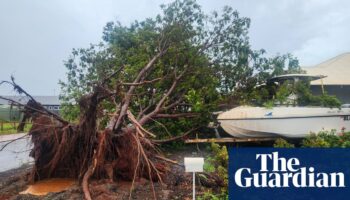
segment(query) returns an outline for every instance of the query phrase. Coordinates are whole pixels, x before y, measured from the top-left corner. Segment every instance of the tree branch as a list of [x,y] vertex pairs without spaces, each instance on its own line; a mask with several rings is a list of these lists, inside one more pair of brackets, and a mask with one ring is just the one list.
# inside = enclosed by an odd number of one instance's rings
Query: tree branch
[[[118,129],[122,121],[122,120],[125,116],[131,100],[132,94],[134,90],[137,87],[134,85],[130,87],[126,95],[125,94],[124,103],[120,110],[119,116],[113,127],[113,131],[114,130]],[[133,82],[135,84],[139,82],[142,77],[149,71],[157,60],[165,53],[167,49],[163,49],[165,50],[161,51],[152,58],[148,63],[139,73]]]
[[1,81],[0,84],[1,86],[4,82],[5,83],[12,85],[15,91],[16,91],[20,94],[24,93],[25,95],[35,102],[37,101],[28,93],[21,87],[17,84],[16,84],[13,76],[11,76],[11,82],[9,81]]
[[121,83],[122,85],[131,86],[138,86],[146,84],[148,84],[164,79],[162,78],[158,78],[148,81],[144,81],[137,83]]
[[158,103],[155,109],[150,113],[142,117],[139,121],[140,124],[143,125],[151,118],[155,115],[161,111],[161,105],[162,107],[165,101],[171,94],[175,89],[179,81],[185,73],[187,68],[179,75],[180,76],[175,77],[175,79],[171,86],[167,92]]
[[125,65],[122,65],[119,69],[115,71],[103,79],[102,84],[103,85],[114,76],[118,74],[119,73],[124,69]]
[[162,110],[168,110],[178,105],[184,100],[183,96],[182,95],[179,99],[174,102],[164,107]]
[[181,135],[166,139],[158,140],[152,140],[152,142],[159,143],[164,143],[171,142],[176,140],[181,139],[186,136],[190,134],[191,133],[193,133],[191,132],[198,129],[201,127],[195,127],[197,128],[193,128]]
[[178,118],[183,117],[190,118],[199,116],[199,113],[177,113],[175,114],[157,114],[152,117],[157,118]]

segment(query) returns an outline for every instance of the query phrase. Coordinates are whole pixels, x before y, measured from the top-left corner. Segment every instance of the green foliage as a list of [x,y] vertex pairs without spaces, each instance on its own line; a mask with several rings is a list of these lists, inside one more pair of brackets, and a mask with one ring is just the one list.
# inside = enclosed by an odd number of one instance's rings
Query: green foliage
[[312,133],[306,138],[302,141],[302,147],[323,147],[327,148],[332,147],[340,147],[342,146],[341,141],[342,136],[340,136],[336,135],[336,132],[334,130],[329,132],[327,131],[322,131],[317,134],[313,133]]
[[318,96],[312,95],[311,92],[309,84],[303,83],[304,82],[299,82],[295,84],[294,90],[298,97],[297,102],[298,100],[298,105],[303,106],[309,105],[314,106],[321,106],[325,107],[338,108],[341,106],[341,102],[334,96],[329,95],[325,94]]
[[[300,67],[297,59],[290,54],[284,55],[278,55],[270,59],[262,58],[263,54],[256,55],[259,60],[260,67],[257,67],[255,75],[251,76],[249,81],[244,86],[235,89],[234,97],[239,100],[241,104],[250,104],[252,103],[259,106],[272,107],[271,104],[281,104],[305,106],[318,106],[335,108],[339,108],[341,104],[339,100],[336,97],[325,94],[318,96],[312,94],[311,92],[309,83],[301,81],[294,83],[286,80],[283,84],[278,86],[271,84],[256,87],[256,85],[263,83],[268,79],[279,75],[296,73],[297,74],[305,73]],[[297,97],[296,101],[291,102],[288,98],[292,93]]]
[[217,171],[220,166],[226,168],[227,168],[228,164],[228,154],[226,146],[220,146],[220,145],[215,143],[211,143],[210,149],[212,152],[212,156],[208,157],[204,165],[204,170],[208,172],[212,172]]
[[[273,107],[274,104],[281,105],[316,106],[335,108],[340,108],[341,102],[334,96],[329,95],[325,94],[317,96],[312,94],[309,83],[300,81],[294,83],[290,81],[285,81],[280,86],[270,85],[260,88],[256,88],[252,94],[256,95],[251,99],[255,99],[254,104],[260,106],[262,105],[269,108]],[[292,95],[297,98],[293,99],[289,99]]]
[[306,73],[300,68],[298,59],[290,54],[285,54],[287,55],[278,55],[274,57],[269,60],[269,64],[273,66],[271,76],[277,76],[285,74],[293,74]]
[[[261,106],[271,99],[276,92],[276,89],[274,85],[260,86],[256,86],[265,83],[267,79],[280,75],[294,73],[304,73],[304,71],[300,68],[298,60],[290,54],[283,55],[279,55],[269,58],[264,57],[265,50],[264,52],[263,50],[252,55],[252,64],[251,68],[255,73],[251,72],[250,76],[245,76],[245,81],[236,85],[233,89],[235,93],[232,93],[233,97],[238,103],[243,104],[253,104]],[[279,97],[283,97],[282,93]]]
[[[312,133],[301,141],[301,147],[324,148],[336,148],[334,147],[349,148],[350,146],[350,132],[346,132],[338,134],[333,130],[331,131],[322,131],[316,134]],[[286,140],[282,139],[277,139],[274,144],[274,147],[287,148],[293,148],[295,144],[288,143]]]
[[[136,89],[135,93],[143,95],[134,96],[131,107],[133,112],[137,113],[140,108],[158,100],[169,88],[174,79],[173,71],[180,72],[189,66],[191,70],[185,75],[177,87],[172,98],[166,100],[170,103],[184,95],[184,104],[188,104],[186,110],[190,107],[192,111],[201,113],[199,123],[170,120],[161,120],[167,127],[171,122],[179,126],[184,124],[189,127],[208,122],[209,112],[216,108],[217,103],[234,100],[236,102],[249,103],[252,98],[261,106],[270,96],[271,90],[257,90],[255,86],[263,82],[270,77],[286,73],[301,72],[298,60],[289,54],[266,58],[264,50],[254,51],[250,46],[248,34],[250,23],[250,19],[239,15],[233,8],[225,6],[220,13],[215,11],[210,14],[203,13],[200,5],[193,0],[176,0],[169,4],[161,6],[162,13],[153,18],[148,18],[142,21],[136,21],[126,26],[118,22],[109,22],[103,29],[103,43],[92,45],[88,48],[75,49],[65,63],[67,71],[67,80],[60,81],[61,89],[61,98],[63,102],[62,115],[73,122],[79,115],[78,101],[80,97],[91,92],[94,83],[101,81],[109,74],[123,66],[123,71],[117,76],[113,77],[109,84],[109,90],[119,83],[132,82],[138,73],[163,46],[168,46],[167,50],[155,64],[154,69],[148,75],[147,80],[163,77],[160,81]],[[119,87],[118,96],[115,101],[120,102],[128,87]],[[170,128],[169,131],[182,132],[185,127],[174,129]],[[153,128],[164,133],[164,129],[158,126]],[[114,112],[108,106],[104,109],[109,113]]]
[[198,112],[202,110],[203,110],[204,102],[202,101],[204,101],[201,96],[200,93],[193,89],[190,89],[185,97],[188,102],[192,105],[193,111]]
[[274,104],[274,101],[270,100],[268,101],[267,101],[264,103],[263,104],[264,107],[269,109],[273,108]]
[[210,148],[212,152],[212,156],[208,157],[205,161],[204,166],[204,170],[207,172],[212,173],[216,173],[224,182],[224,187],[221,188],[221,193],[219,194],[214,194],[211,190],[207,191],[204,195],[199,198],[204,200],[209,199],[227,199],[228,197],[228,193],[227,189],[228,185],[228,152],[226,146],[220,146],[219,144],[213,143],[212,143]]
[[[18,122],[14,123],[16,122],[6,122],[0,121],[0,135],[11,134],[19,133],[18,132],[17,127],[19,124]],[[23,132],[27,132],[31,129],[32,125],[33,124],[26,123],[24,127],[24,128]]]
[[[120,23],[108,22],[103,31],[103,43],[84,49],[74,49],[71,56],[65,63],[68,73],[67,80],[60,82],[62,90],[61,98],[64,102],[61,115],[70,120],[75,120],[79,115],[78,101],[81,97],[91,92],[93,83],[99,82],[122,66],[124,70],[117,76],[113,77],[107,88],[112,89],[117,83],[129,83],[133,81],[139,72],[162,47],[166,45],[168,50],[157,61],[147,76],[147,80],[152,80],[161,77],[160,81],[137,88],[130,107],[135,115],[140,112],[140,108],[144,108],[151,104],[150,112],[154,103],[158,102],[169,89],[174,80],[175,75],[180,74],[185,68],[189,68],[181,79],[171,97],[166,100],[165,104],[169,105],[182,97],[184,106],[176,111],[183,112],[189,111],[199,113],[202,118],[194,120],[182,118],[178,119],[158,119],[149,128],[158,133],[161,138],[174,134],[181,133],[185,130],[208,122],[209,112],[214,108],[220,96],[217,89],[220,84],[220,80],[216,74],[214,64],[224,59],[214,53],[220,50],[223,42],[229,48],[233,49],[232,45],[226,42],[233,41],[237,44],[241,42],[242,30],[233,33],[232,29],[240,29],[245,24],[235,11],[230,8],[225,8],[221,14],[206,15],[195,1],[188,0],[178,1],[162,6],[162,13],[153,19],[149,18],[140,22],[136,21],[128,26],[124,26]],[[118,90],[118,95],[115,101],[120,103],[128,87],[121,86]],[[110,113],[114,112],[113,107],[105,106],[101,109]],[[233,34],[223,34],[230,32]],[[230,55],[226,52],[226,57]],[[164,127],[168,128],[167,132]]]
[[277,102],[281,104],[285,103],[288,99],[288,96],[291,94],[292,90],[290,86],[291,85],[287,83],[289,82],[286,82],[283,84],[277,89],[276,94],[276,98]]
[[295,145],[290,143],[284,139],[278,138],[275,142],[273,146],[276,148],[294,148],[295,146]]
[[[122,86],[115,88],[118,84],[132,82],[144,66],[166,45],[166,52],[155,62],[153,69],[147,75],[147,80],[153,80],[161,76],[161,80],[136,88],[129,107],[135,116],[144,108],[155,103],[167,92],[174,80],[175,76],[188,69],[174,91],[172,96],[166,99],[165,105],[169,105],[175,101],[183,98],[182,107],[176,109],[177,113],[189,111],[199,113],[200,118],[156,119],[147,126],[161,138],[181,133],[190,128],[205,124],[209,121],[211,112],[216,108],[218,103],[233,96],[240,101],[248,100],[254,96],[262,103],[269,95],[269,91],[259,91],[259,94],[254,92],[255,85],[274,73],[279,73],[276,66],[289,70],[297,69],[297,62],[291,55],[279,56],[274,59],[268,59],[263,57],[265,50],[255,51],[250,48],[248,33],[251,19],[239,16],[239,13],[230,7],[224,7],[221,12],[204,13],[199,5],[193,0],[176,0],[169,4],[161,6],[162,12],[154,18],[149,18],[142,21],[136,21],[128,25],[123,25],[119,22],[109,22],[103,29],[103,42],[84,49],[75,49],[65,63],[67,71],[67,79],[60,82],[61,88],[62,114],[67,120],[74,121],[80,115],[78,105],[79,98],[91,92],[95,83],[101,82],[105,77],[122,67],[122,71],[107,83],[107,89],[117,93],[114,102],[122,102],[128,87]],[[115,106],[105,104],[99,109],[106,115],[115,112]],[[101,123],[105,123],[104,119],[100,119]]]
[[207,191],[203,194],[204,195],[198,197],[197,199],[200,200],[228,200],[229,198],[228,199],[228,194],[224,194],[216,195],[218,194],[213,194],[211,190]]
[[216,169],[214,163],[213,165],[214,159],[212,157],[208,157],[206,160],[206,163],[205,161],[203,168],[205,169],[203,170],[210,173],[215,172]]
[[78,119],[80,112],[80,111],[79,107],[71,103],[67,102],[63,100],[63,103],[61,104],[60,115],[64,118],[69,121],[74,121]]

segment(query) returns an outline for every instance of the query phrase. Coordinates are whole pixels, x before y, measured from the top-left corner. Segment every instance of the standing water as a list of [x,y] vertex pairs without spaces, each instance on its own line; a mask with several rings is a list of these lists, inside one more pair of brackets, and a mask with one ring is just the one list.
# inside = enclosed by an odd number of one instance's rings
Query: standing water
[[28,189],[20,193],[21,194],[43,195],[45,195],[52,192],[60,192],[68,189],[77,182],[73,179],[51,178],[53,179],[50,179],[39,181],[33,184],[34,185],[29,185]]
[[0,135],[0,149],[9,142],[14,139],[19,139],[15,141],[9,144],[1,151],[0,152],[0,172],[1,172],[12,169],[21,167],[24,164],[26,164],[34,160],[29,156],[29,155],[31,147],[30,137],[25,137],[20,139],[18,138],[25,136],[25,132],[20,134],[2,135]]

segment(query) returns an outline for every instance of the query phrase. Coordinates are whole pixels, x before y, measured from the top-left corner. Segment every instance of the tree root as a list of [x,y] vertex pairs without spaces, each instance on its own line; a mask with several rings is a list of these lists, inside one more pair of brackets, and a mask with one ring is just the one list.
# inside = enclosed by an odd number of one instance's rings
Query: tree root
[[[154,182],[158,181],[162,183],[164,173],[166,169],[165,163],[175,163],[158,155],[159,152],[155,144],[157,142],[166,142],[181,138],[187,135],[195,129],[190,130],[183,135],[165,140],[150,140],[157,136],[146,129],[142,126],[149,118],[156,114],[155,110],[148,118],[144,116],[138,121],[128,107],[128,103],[124,103],[123,110],[117,111],[110,118],[109,124],[114,126],[108,126],[103,130],[98,130],[98,111],[101,101],[112,95],[101,84],[94,87],[93,92],[82,97],[78,102],[80,107],[81,115],[77,124],[67,122],[59,116],[49,111],[36,101],[12,80],[9,84],[13,85],[18,92],[26,94],[30,99],[26,105],[13,101],[17,105],[23,106],[27,119],[31,119],[33,124],[28,134],[31,138],[33,145],[30,155],[34,158],[34,164],[31,175],[31,182],[47,178],[75,178],[81,181],[82,188],[86,199],[93,199],[89,190],[89,180],[93,178],[96,179],[103,179],[108,178],[112,181],[117,179],[132,180],[132,185],[130,189],[130,199],[135,180],[142,177],[150,180],[154,198],[156,199],[156,193],[154,189]],[[161,110],[160,107],[167,97],[165,95],[157,106],[157,110]]]

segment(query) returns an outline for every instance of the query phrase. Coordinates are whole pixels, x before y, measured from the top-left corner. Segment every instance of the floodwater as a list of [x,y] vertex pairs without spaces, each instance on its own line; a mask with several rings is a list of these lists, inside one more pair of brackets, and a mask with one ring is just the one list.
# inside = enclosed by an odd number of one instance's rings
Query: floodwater
[[48,179],[40,181],[37,182],[32,185],[29,185],[28,189],[20,193],[21,194],[43,195],[45,195],[51,192],[60,192],[68,189],[77,182],[73,179],[51,178],[53,179]]
[[[0,172],[1,172],[20,167],[24,164],[26,164],[32,162],[33,160],[29,155],[30,151],[29,151],[31,148],[30,137],[24,137],[26,138],[19,139],[9,144],[1,151],[0,152]],[[22,134],[1,135],[0,138],[0,150],[6,144],[10,141],[14,139],[19,138],[25,135],[25,133],[20,133]]]

